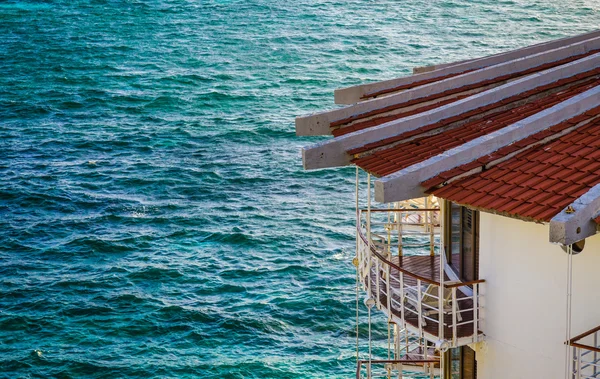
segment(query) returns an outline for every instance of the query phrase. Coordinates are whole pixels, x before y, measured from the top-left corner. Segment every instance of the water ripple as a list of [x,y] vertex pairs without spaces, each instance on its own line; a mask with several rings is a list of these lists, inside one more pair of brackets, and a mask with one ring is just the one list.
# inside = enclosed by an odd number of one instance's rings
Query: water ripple
[[[332,89],[410,73],[411,67],[489,54],[597,28],[599,9],[595,2],[457,0],[441,1],[410,0],[402,2],[319,1],[213,0],[194,2],[176,0],[52,1],[43,2],[13,0],[0,4],[0,310],[0,372],[2,377],[130,378],[349,378],[354,372],[354,341],[353,200],[354,171],[349,169],[303,172],[299,148],[323,139],[295,137],[293,117],[332,107]],[[373,332],[376,353],[385,355],[386,322],[377,314]],[[361,313],[361,334],[366,330],[366,316]]]

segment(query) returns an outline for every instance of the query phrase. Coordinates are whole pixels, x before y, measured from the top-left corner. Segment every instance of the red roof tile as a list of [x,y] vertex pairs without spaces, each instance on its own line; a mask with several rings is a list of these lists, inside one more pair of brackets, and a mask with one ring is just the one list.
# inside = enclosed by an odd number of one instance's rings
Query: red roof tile
[[[452,89],[428,96],[411,100],[403,103],[393,105],[361,114],[356,115],[340,120],[331,123],[332,133],[336,137],[359,130],[369,128],[387,122],[423,112],[461,99],[472,95],[473,93],[460,95],[461,93],[478,89],[482,91],[486,89],[485,87],[493,84],[500,85],[510,80],[558,66],[598,53],[600,50],[594,50],[587,53],[569,57],[559,61],[552,62],[523,71],[515,72],[484,81]],[[452,74],[443,77],[427,80],[366,95],[364,98],[369,98],[378,96],[435,82],[459,75]],[[389,112],[411,106],[421,104],[452,95],[458,95],[449,99],[445,99],[413,110],[390,115]],[[572,77],[568,79],[575,81],[583,79],[589,76],[587,72]],[[528,91],[514,97],[516,100],[525,98],[532,95]],[[553,88],[553,85],[540,87],[542,91]],[[379,117],[373,117],[379,115]]]
[[[596,157],[588,152],[593,151],[600,151],[600,138],[588,138],[600,135],[600,119],[596,119],[569,132],[553,141],[530,147],[510,158],[482,172],[452,182],[440,188],[430,190],[434,195],[461,204],[506,215],[539,221],[548,221],[575,200],[594,186],[600,183],[600,156]],[[424,187],[437,182],[443,177],[448,181],[447,175],[440,175],[423,183]],[[586,112],[587,115],[600,114],[599,112]],[[600,224],[600,216],[595,220]],[[566,121],[565,125],[573,125]]]
[[[385,176],[429,158],[474,139],[505,127],[539,112],[578,94],[600,83],[600,79],[591,79],[582,83],[578,83],[566,90],[559,93],[554,93],[509,110],[500,111],[478,120],[472,121],[464,124],[459,127],[441,131],[435,134],[415,138],[406,142],[402,142],[389,148],[374,152],[368,156],[352,160],[356,165],[377,176]],[[520,162],[520,164],[527,165],[527,169],[534,169],[538,163],[534,161]],[[387,142],[394,140],[402,141],[403,134],[386,141]],[[351,154],[357,153],[359,149],[355,149],[347,152]],[[464,172],[471,169],[460,168]],[[537,140],[532,136],[532,140]]]

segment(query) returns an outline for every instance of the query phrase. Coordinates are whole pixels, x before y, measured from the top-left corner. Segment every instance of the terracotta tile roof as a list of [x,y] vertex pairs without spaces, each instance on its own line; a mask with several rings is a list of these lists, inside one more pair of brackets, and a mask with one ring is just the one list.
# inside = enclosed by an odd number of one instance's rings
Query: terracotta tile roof
[[600,68],[571,77],[566,78],[550,84],[538,87],[533,89],[505,99],[499,102],[490,104],[468,112],[413,130],[399,134],[400,135],[388,138],[347,151],[351,155],[360,154],[373,149],[381,147],[426,133],[445,127],[455,122],[466,120],[474,116],[481,115],[482,113],[491,112],[502,107],[525,100],[531,97],[538,95],[543,92],[555,90],[559,87],[566,86],[589,77],[600,75]]
[[[430,192],[439,197],[480,209],[519,218],[538,221],[548,221],[571,203],[600,182],[600,119],[596,118],[588,124],[582,125],[554,140],[531,147],[484,171],[457,180]],[[444,177],[453,177],[465,172],[469,165],[482,165],[509,153],[514,147],[509,146],[476,162],[456,168],[426,182],[422,185],[429,186]],[[582,120],[579,116],[528,138],[517,146],[538,141],[553,133],[558,133]],[[588,119],[600,113],[600,107],[584,114]]]
[[[565,64],[600,52],[600,50],[594,50],[587,53],[569,57],[558,61],[551,62],[519,72],[515,72],[484,81],[452,89],[425,97],[415,99],[402,103],[392,105],[387,107],[356,115],[340,120],[331,123],[332,134],[336,137],[356,131],[361,130],[415,114],[423,112],[464,98],[473,95],[473,93],[463,94],[463,92],[477,90],[480,92],[487,89],[491,86],[497,86],[511,80]],[[437,99],[441,100],[432,105],[425,105],[414,110],[393,114],[389,114],[389,112],[411,106],[426,103]],[[448,77],[442,77],[424,81],[418,86],[446,79]],[[401,89],[395,89],[385,90],[386,93],[399,91],[404,88],[397,87]],[[451,95],[451,99],[441,99]],[[575,81],[579,78],[574,77]],[[370,97],[374,95],[367,95]],[[374,117],[378,115],[382,116]]]
[[[371,155],[354,159],[353,163],[376,176],[385,176],[442,153],[452,148],[512,124],[566,100],[599,84],[600,80],[596,77],[575,84],[568,88],[548,95],[508,110],[501,110],[490,114],[478,120],[467,122],[459,127],[442,129],[446,125],[482,112],[525,99],[540,92],[565,85],[565,82],[576,80],[572,78],[559,81],[513,97],[464,114],[458,117],[446,120],[382,141],[351,150],[348,154],[356,154],[394,142],[399,141],[399,143],[389,148],[372,152]],[[587,74],[599,74],[600,70],[595,70]],[[412,137],[408,142],[402,141]],[[510,148],[515,149],[517,145]]]

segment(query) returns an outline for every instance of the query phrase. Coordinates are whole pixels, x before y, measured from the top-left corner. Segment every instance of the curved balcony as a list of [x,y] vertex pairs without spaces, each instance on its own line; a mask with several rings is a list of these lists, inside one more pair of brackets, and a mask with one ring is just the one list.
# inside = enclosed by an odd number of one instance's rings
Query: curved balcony
[[[466,345],[480,340],[483,335],[479,328],[481,320],[481,300],[480,288],[485,280],[468,282],[452,281],[450,277],[442,254],[435,254],[434,234],[436,226],[435,209],[412,209],[402,209],[359,211],[357,230],[357,265],[361,282],[377,307],[399,326],[431,342],[436,343],[442,349]],[[402,253],[409,245],[405,240],[430,251],[430,255],[407,255]],[[424,217],[405,217],[404,214],[416,214],[418,211],[430,214]],[[369,217],[376,214],[384,218],[383,222],[376,222]],[[365,213],[367,217],[366,222],[361,221]],[[444,273],[442,282],[440,273],[442,269]],[[415,238],[403,238],[407,235]]]

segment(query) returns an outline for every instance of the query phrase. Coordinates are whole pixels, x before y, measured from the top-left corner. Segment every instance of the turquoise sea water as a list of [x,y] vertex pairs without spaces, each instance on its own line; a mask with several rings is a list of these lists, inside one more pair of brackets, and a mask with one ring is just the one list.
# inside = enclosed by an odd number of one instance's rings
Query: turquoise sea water
[[[349,168],[304,173],[298,148],[321,139],[294,137],[294,116],[333,107],[333,88],[409,74],[410,67],[479,56],[598,28],[600,11],[596,1],[408,0],[404,1],[154,0],[144,1],[75,0],[34,2],[0,1],[0,378],[349,378],[354,376],[354,311],[353,228],[354,170]],[[385,340],[385,331],[376,328],[375,339]]]

